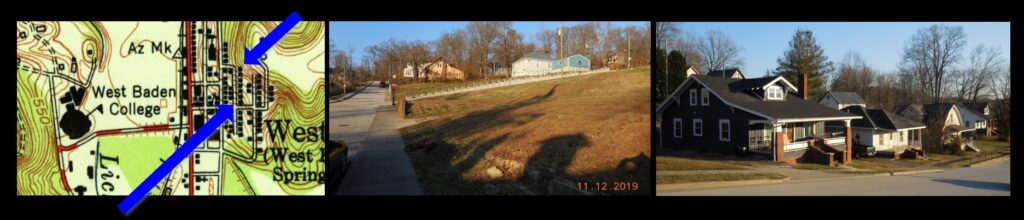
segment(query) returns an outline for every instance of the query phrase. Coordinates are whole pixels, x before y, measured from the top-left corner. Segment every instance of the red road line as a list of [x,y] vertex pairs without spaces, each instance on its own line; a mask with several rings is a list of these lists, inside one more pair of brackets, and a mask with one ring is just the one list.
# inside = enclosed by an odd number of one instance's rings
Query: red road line
[[169,125],[159,125],[155,126],[143,127],[143,131],[152,131],[167,130],[169,129]]
[[68,193],[70,193],[72,192],[69,186],[66,176],[64,172],[64,169],[59,169],[60,173],[61,173],[61,177],[63,185],[65,189]]
[[[186,35],[185,39],[186,43],[186,67],[187,65],[186,73],[187,83],[188,89],[187,100],[188,106],[187,110],[188,120],[188,127],[187,136],[191,137],[193,131],[192,122],[192,78],[191,80],[192,71],[191,73],[192,67],[191,38],[192,34],[191,25],[189,21],[185,21],[186,31]],[[189,156],[189,194],[191,197],[194,193],[194,173],[193,169],[194,159],[192,153]]]
[[[65,189],[68,193],[72,193],[71,188],[70,188],[63,168],[60,168],[59,170],[61,177],[62,183]],[[58,161],[60,160],[62,151],[59,149],[58,148],[57,154]],[[73,147],[77,147],[77,145],[72,145]],[[57,147],[60,148],[62,147],[60,146]]]
[[96,132],[97,137],[98,136],[114,134],[118,134],[122,132],[122,130],[120,129],[116,129],[114,130],[110,130],[100,131]]
[[[78,147],[78,145],[76,144],[71,144],[73,145],[66,146],[62,146],[58,145],[58,155],[60,151],[67,151],[72,150]],[[60,156],[59,154],[58,157]]]

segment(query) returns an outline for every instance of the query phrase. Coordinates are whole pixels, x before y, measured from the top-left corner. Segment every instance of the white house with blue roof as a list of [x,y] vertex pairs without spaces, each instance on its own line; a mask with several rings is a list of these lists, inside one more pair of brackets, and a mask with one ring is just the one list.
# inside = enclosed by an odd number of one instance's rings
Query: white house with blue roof
[[523,57],[512,63],[512,77],[531,76],[545,75],[550,73],[571,72],[590,71],[590,60],[584,56],[577,54],[557,60],[551,59],[547,54],[540,52],[534,52],[524,55]]

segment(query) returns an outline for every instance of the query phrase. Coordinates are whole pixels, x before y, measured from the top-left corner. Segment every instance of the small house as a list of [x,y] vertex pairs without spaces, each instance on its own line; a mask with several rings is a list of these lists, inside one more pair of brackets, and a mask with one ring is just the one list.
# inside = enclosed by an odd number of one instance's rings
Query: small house
[[548,74],[551,70],[552,63],[553,61],[548,54],[541,52],[533,52],[525,55],[519,59],[512,63],[512,70],[511,75],[512,77],[533,76]]

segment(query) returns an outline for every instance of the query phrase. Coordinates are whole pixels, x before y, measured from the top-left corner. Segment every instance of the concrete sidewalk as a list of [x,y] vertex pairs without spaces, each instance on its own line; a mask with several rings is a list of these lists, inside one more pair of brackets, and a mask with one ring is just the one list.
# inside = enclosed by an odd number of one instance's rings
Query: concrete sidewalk
[[397,114],[389,104],[386,110],[382,109],[374,120],[370,133],[364,142],[364,146],[356,154],[350,155],[352,165],[337,194],[342,195],[422,195],[422,191],[419,189],[415,171],[409,159],[403,149],[405,145],[397,129],[411,124],[413,120],[399,120]]
[[[656,171],[656,175],[677,175],[700,174],[711,174],[734,173],[775,173],[787,176],[792,181],[803,181],[823,179],[830,179],[863,176],[869,176],[871,175],[859,174],[851,174],[833,173],[825,171],[815,170],[810,170],[793,168],[787,165],[777,165],[773,166],[760,168],[754,168],[747,170],[682,170],[660,171]],[[853,168],[847,168],[850,170],[857,170]]]
[[422,194],[417,182],[415,172],[408,157],[404,151],[404,143],[398,131],[399,128],[413,124],[414,120],[400,120],[394,107],[385,101],[384,90],[377,87],[369,86],[347,100],[331,104],[329,117],[330,133],[330,139],[335,140],[340,139],[350,144],[349,155],[350,167],[337,192],[331,192],[336,195],[418,195]]

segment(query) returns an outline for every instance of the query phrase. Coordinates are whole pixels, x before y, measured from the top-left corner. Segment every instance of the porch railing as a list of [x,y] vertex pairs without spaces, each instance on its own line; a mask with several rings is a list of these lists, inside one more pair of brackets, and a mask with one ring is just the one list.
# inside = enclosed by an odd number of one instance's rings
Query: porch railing
[[919,141],[912,141],[908,142],[907,146],[910,148],[915,149],[921,149],[922,143],[921,145],[921,141],[917,140]]
[[808,142],[806,141],[800,141],[796,142],[790,143],[784,145],[784,151],[791,151],[800,150],[804,149],[808,147]]
[[771,137],[763,136],[752,136],[751,138],[750,136],[748,143],[748,147],[749,151],[762,152],[771,152]]
[[825,138],[824,140],[825,144],[832,145],[845,144],[846,142],[846,137],[834,137],[830,138]]

